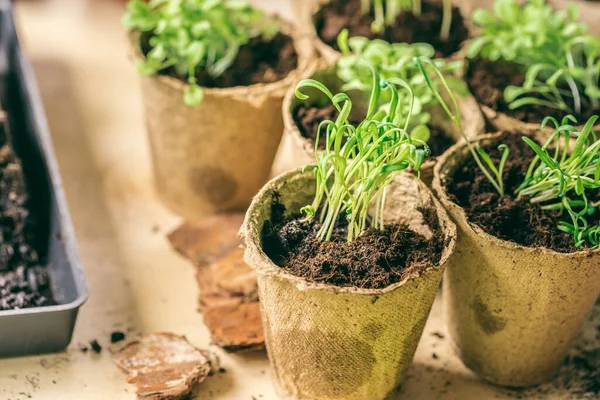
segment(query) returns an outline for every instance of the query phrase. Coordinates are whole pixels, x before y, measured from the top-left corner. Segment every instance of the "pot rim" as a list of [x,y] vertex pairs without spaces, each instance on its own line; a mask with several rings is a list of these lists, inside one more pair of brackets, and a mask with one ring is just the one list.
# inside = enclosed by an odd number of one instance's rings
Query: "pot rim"
[[[553,256],[568,259],[589,257],[591,255],[600,255],[600,249],[587,249],[569,253],[559,252],[546,247],[525,246],[508,240],[501,239],[486,232],[483,228],[469,220],[464,209],[450,199],[442,182],[449,174],[445,171],[447,167],[448,162],[460,156],[459,152],[466,148],[467,144],[464,142],[459,142],[454,145],[438,159],[438,163],[434,168],[434,176],[432,184],[432,189],[436,196],[448,212],[455,218],[460,219],[457,224],[464,224],[468,226],[474,234],[478,235],[494,245],[509,250],[522,250],[530,253],[543,252],[553,255]],[[497,132],[480,135],[469,142],[474,143],[486,140],[491,141],[507,134],[512,134],[517,135],[517,133]],[[468,150],[465,157],[471,156]]]
[[312,172],[302,170],[302,167],[284,173],[274,178],[265,185],[254,198],[247,212],[242,226],[238,234],[242,240],[242,245],[245,249],[244,259],[257,274],[277,277],[288,281],[295,285],[299,290],[317,290],[339,294],[380,295],[394,291],[401,287],[426,276],[435,271],[439,271],[447,262],[454,251],[456,240],[457,229],[441,205],[425,184],[409,173],[402,173],[403,176],[417,181],[420,189],[425,193],[429,194],[431,201],[431,206],[434,207],[440,221],[440,229],[444,229],[444,235],[448,241],[437,265],[428,267],[420,273],[414,272],[401,281],[380,289],[370,289],[347,286],[342,287],[324,283],[312,282],[292,274],[275,264],[264,252],[258,240],[254,240],[260,238],[260,232],[256,229],[258,225],[257,221],[262,199],[275,189],[280,188],[288,182],[303,179],[312,178]]
[[[266,94],[270,94],[274,92],[282,92],[289,86],[298,79],[298,75],[302,73],[311,63],[314,53],[312,46],[308,37],[298,33],[299,31],[294,23],[290,22],[275,15],[268,16],[280,23],[280,32],[288,36],[292,39],[294,47],[298,57],[297,67],[290,71],[287,76],[277,81],[269,83],[257,83],[247,86],[236,86],[221,88],[209,88],[201,86],[205,95],[224,96],[248,96]],[[157,81],[174,89],[183,92],[189,85],[188,83],[170,75],[164,75],[156,73],[144,77]],[[145,57],[141,50],[139,43],[141,35],[140,31],[130,29],[127,32],[131,56],[135,62],[143,61]]]

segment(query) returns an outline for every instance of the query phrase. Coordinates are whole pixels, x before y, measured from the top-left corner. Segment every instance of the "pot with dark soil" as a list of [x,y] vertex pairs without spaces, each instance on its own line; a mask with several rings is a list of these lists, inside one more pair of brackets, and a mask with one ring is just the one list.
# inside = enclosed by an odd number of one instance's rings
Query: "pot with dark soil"
[[168,1],[155,7],[140,0],[130,0],[124,22],[131,31],[131,40],[134,57],[142,74],[142,86],[157,192],[167,206],[180,215],[192,220],[219,211],[245,208],[259,188],[267,181],[281,136],[283,121],[279,112],[285,91],[297,80],[299,72],[307,66],[312,54],[312,46],[308,40],[297,37],[294,27],[247,6],[225,2],[197,1]]
[[[353,101],[354,106],[349,116],[349,123],[357,125],[368,111],[368,101],[373,85],[371,67],[375,68],[383,79],[402,79],[410,84],[412,92],[402,91],[397,102],[398,111],[397,115],[407,116],[412,103],[411,123],[408,127],[410,134],[426,140],[430,155],[420,169],[421,179],[429,185],[433,177],[433,167],[435,159],[461,138],[460,133],[447,117],[428,87],[418,67],[413,62],[413,58],[418,56],[429,57],[434,56],[434,48],[424,43],[412,45],[406,44],[390,44],[381,40],[370,41],[361,37],[348,38],[343,32],[339,41],[344,48],[343,56],[336,61],[335,65],[327,66],[324,62],[307,72],[307,77],[323,82],[335,92],[346,91]],[[309,99],[298,98],[295,88],[290,88],[286,94],[283,104],[283,111],[286,140],[292,143],[291,153],[295,166],[312,163],[326,144],[326,136],[321,132],[316,153],[315,144],[320,124],[326,119],[335,120],[339,114],[339,107],[331,103],[326,95],[314,88],[306,88]],[[454,75],[461,69],[462,65],[460,61],[449,62],[442,59],[433,60],[459,95],[457,101],[462,110],[463,122],[467,136],[472,138],[484,132],[484,120],[476,101],[467,91],[464,82]],[[388,110],[392,100],[389,95],[383,93],[377,106],[381,110]],[[406,120],[397,120],[398,126],[404,126]]]
[[311,21],[306,23],[314,30],[315,44],[319,53],[331,63],[340,56],[340,49],[337,38],[341,31],[347,28],[351,37],[359,36],[371,39],[381,39],[391,43],[429,43],[434,47],[436,57],[443,58],[455,55],[461,48],[461,44],[468,38],[469,32],[458,7],[453,7],[450,0],[414,0],[410,1],[388,0],[315,0],[310,14]]
[[[392,123],[395,111],[376,113],[371,99],[371,111],[357,126],[346,123],[353,103],[347,96],[336,96],[342,111],[335,121],[326,121],[329,146],[320,153],[318,163],[304,172],[298,170],[286,173],[269,182],[256,196],[247,212],[241,232],[246,247],[245,260],[257,273],[266,344],[278,394],[285,399],[384,399],[400,385],[411,362],[441,279],[446,261],[453,251],[455,228],[428,189],[413,175],[401,171],[408,168],[418,169],[425,153],[408,134],[400,135]],[[321,83],[314,81],[303,81],[297,86],[300,92]],[[397,90],[388,81],[381,80],[381,91]]]
[[543,0],[520,5],[516,0],[495,0],[494,13],[478,8],[471,16],[479,31],[467,46],[467,57],[471,60],[464,76],[471,91],[479,103],[492,131],[508,131],[524,134],[534,134],[545,117],[552,116],[558,120],[569,114],[574,116],[576,123],[582,123],[591,116],[600,112],[600,79],[597,72],[600,67],[600,39],[587,33],[587,26],[579,22],[577,12],[556,11]]
[[[558,126],[550,137],[544,132],[532,137],[506,132],[482,136],[470,147],[465,143],[457,144],[438,161],[433,182],[434,191],[458,227],[457,245],[444,276],[444,307],[449,331],[457,352],[466,366],[488,381],[505,386],[529,386],[550,380],[558,371],[567,352],[574,342],[600,293],[600,179],[598,163],[598,142],[591,132],[595,120],[591,119],[583,130],[575,133],[570,126]],[[571,140],[565,143],[565,132],[570,131]]]

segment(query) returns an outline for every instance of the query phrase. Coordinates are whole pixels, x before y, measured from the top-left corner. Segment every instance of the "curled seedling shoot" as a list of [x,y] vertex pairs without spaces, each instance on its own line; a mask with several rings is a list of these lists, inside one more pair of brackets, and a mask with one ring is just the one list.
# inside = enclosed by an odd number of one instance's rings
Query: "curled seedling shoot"
[[[480,169],[496,190],[500,196],[504,196],[503,170],[507,159],[509,155],[509,147],[503,144],[498,147],[502,152],[500,163],[496,166],[493,161],[484,149],[478,143],[474,148],[463,130],[460,108],[453,93],[444,76],[432,60],[426,57],[414,57],[414,63],[418,67],[422,73],[429,88],[446,113],[457,128],[464,139],[475,161]],[[424,64],[428,64],[432,68],[452,103],[452,111],[432,81],[427,72]]]
[[[375,68],[371,67],[372,85],[367,114],[364,120],[356,126],[349,123],[348,118],[352,109],[352,101],[346,93],[334,94],[322,83],[312,79],[303,80],[296,86],[296,96],[303,101],[309,98],[302,91],[307,88],[317,89],[321,94],[326,96],[340,113],[335,121],[325,120],[319,126],[316,142],[323,133],[326,138],[326,147],[321,150],[315,149],[316,164],[304,167],[314,172],[316,183],[316,190],[313,203],[303,208],[307,220],[314,218],[319,214],[320,227],[317,236],[320,240],[330,240],[336,223],[341,216],[345,215],[348,221],[348,230],[347,241],[352,241],[370,226],[380,229],[384,227],[384,212],[386,188],[403,169],[411,168],[418,172],[429,150],[423,141],[411,137],[407,131],[413,107],[409,107],[409,114],[403,126],[395,124],[399,88],[410,93],[411,104],[414,100],[411,88],[405,81],[395,78],[382,80]],[[392,107],[387,111],[379,108],[378,104],[382,93],[390,92]]]

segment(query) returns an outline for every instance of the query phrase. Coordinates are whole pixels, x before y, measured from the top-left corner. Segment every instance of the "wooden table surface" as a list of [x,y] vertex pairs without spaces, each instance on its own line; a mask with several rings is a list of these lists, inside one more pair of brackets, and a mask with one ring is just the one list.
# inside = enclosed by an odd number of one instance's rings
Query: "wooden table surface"
[[[120,22],[124,7],[120,0],[30,0],[16,2],[16,14],[23,47],[33,63],[46,109],[82,256],[90,292],[89,300],[81,310],[72,344],[67,351],[57,354],[0,360],[0,400],[44,399],[77,400],[135,399],[134,390],[125,381],[125,376],[112,364],[108,350],[97,354],[80,352],[79,347],[95,339],[106,348],[111,331],[122,330],[129,334],[168,331],[186,335],[198,347],[209,348],[209,335],[196,309],[197,293],[193,268],[170,248],[164,236],[181,221],[159,204],[152,185],[150,165],[138,80],[134,68],[128,60],[124,31]],[[554,391],[542,397],[535,392],[519,393],[489,386],[467,370],[450,349],[441,316],[441,306],[438,299],[431,314],[411,370],[397,399],[435,399],[448,400],[534,398],[562,399],[575,398],[563,391]],[[230,356],[215,348],[210,348],[218,353],[227,372],[207,379],[197,390],[197,399],[276,399],[271,383],[266,354],[262,352]],[[264,0],[255,2],[289,17],[296,14],[290,0]],[[441,340],[434,332],[445,336]]]

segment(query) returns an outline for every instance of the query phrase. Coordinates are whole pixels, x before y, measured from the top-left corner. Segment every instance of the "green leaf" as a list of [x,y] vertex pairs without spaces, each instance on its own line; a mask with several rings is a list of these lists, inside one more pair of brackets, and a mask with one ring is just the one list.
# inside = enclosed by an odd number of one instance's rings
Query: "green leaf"
[[191,107],[199,105],[202,101],[204,97],[204,93],[202,88],[195,84],[191,84],[184,90],[184,100],[185,104]]
[[471,18],[474,23],[481,26],[494,24],[496,22],[496,18],[488,11],[484,9],[475,9],[471,15]]
[[420,140],[421,141],[426,143],[429,141],[430,137],[430,130],[428,126],[426,125],[418,125],[412,129],[410,135],[412,139]]

